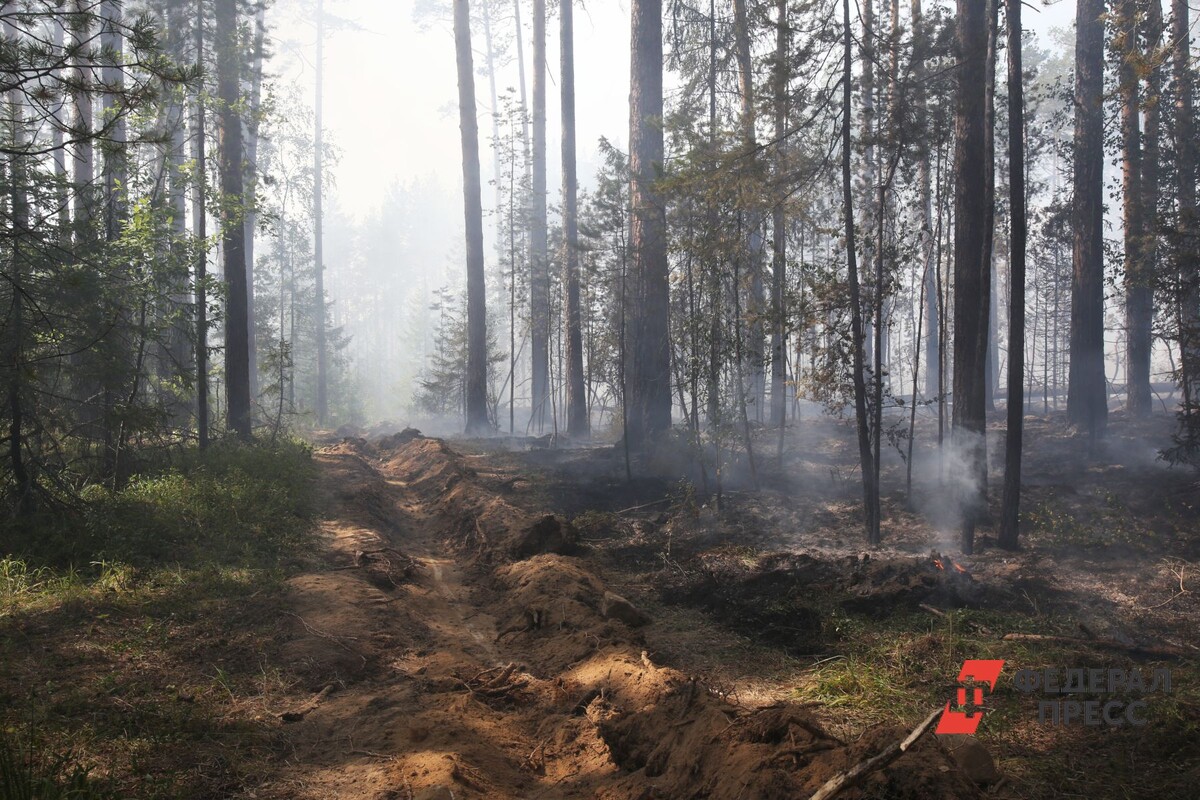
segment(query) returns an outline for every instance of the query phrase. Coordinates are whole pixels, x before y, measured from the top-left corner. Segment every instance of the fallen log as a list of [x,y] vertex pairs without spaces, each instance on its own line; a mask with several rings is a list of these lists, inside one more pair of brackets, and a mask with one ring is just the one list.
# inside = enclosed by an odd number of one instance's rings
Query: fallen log
[[857,764],[853,767],[833,777],[823,785],[811,796],[810,800],[829,800],[845,789],[850,787],[871,773],[883,768],[904,754],[933,724],[943,711],[942,707],[934,711],[906,737],[902,740],[894,742],[881,752]]

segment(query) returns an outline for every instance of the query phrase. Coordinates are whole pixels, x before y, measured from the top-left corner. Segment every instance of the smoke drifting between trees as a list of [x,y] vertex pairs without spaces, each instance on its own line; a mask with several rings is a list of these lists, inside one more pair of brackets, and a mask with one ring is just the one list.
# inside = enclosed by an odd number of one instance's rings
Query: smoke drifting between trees
[[[629,8],[630,111],[598,146],[600,170],[579,170],[576,115],[592,64],[577,59],[578,7],[514,0],[419,2],[415,20],[455,49],[462,156],[463,203],[428,183],[398,184],[373,214],[352,219],[329,198],[344,143],[322,136],[324,40],[352,26],[332,8],[223,0],[26,2],[3,8],[3,264],[4,480],[10,508],[27,515],[96,481],[119,484],[150,451],[297,429],[327,431],[400,416],[451,418],[462,431],[622,442],[632,471],[661,442],[680,450],[716,493],[733,464],[756,481],[803,412],[852,415],[862,475],[866,538],[880,539],[880,466],[895,451],[912,470],[914,438],[924,436],[974,475],[957,498],[964,549],[987,514],[987,450],[1006,452],[1005,544],[1016,546],[1022,413],[1064,411],[1088,441],[1101,442],[1109,414],[1179,413],[1178,439],[1165,457],[1194,464],[1200,439],[1194,66],[1187,3],[1079,1],[1075,33],[1028,35],[1008,4],[866,3],[860,7],[785,0],[638,0]],[[302,16],[317,36],[303,43],[317,89],[297,88],[273,73],[281,13]],[[986,425],[997,402],[1009,405],[1005,447]],[[549,141],[546,121],[556,119],[561,141]]]

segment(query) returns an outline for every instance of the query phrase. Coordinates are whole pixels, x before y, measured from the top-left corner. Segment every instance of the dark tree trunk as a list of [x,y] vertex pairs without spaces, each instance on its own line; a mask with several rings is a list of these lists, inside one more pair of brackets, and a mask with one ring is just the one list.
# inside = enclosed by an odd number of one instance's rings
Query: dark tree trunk
[[1077,0],[1073,225],[1074,231],[1072,296],[1067,413],[1072,423],[1087,432],[1093,444],[1103,436],[1107,421],[1107,392],[1104,355],[1103,151],[1103,112],[1104,0]]
[[218,92],[221,108],[219,119],[220,181],[223,200],[221,213],[224,271],[226,287],[225,342],[225,359],[228,429],[244,440],[251,439],[251,405],[249,376],[247,280],[244,219],[244,161],[242,123],[235,109],[239,98],[241,53],[238,43],[237,0],[215,0]]
[[853,41],[850,12],[850,0],[843,0],[843,53],[841,154],[843,206],[850,299],[852,364],[857,430],[864,498],[864,518],[867,543],[876,544],[880,539],[880,508],[868,418],[864,349],[863,310],[857,261],[851,164],[853,150],[851,138]]
[[983,511],[983,494],[986,483],[985,436],[985,377],[989,295],[987,237],[987,203],[986,64],[988,32],[988,9],[976,0],[958,0],[958,79],[955,117],[954,218],[954,312],[953,439],[966,468],[958,487],[963,553],[973,552],[975,526]]
[[587,438],[590,433],[584,377],[578,249],[577,194],[572,0],[561,0],[560,9],[563,196],[563,214],[566,303],[566,337],[567,433],[573,439]]
[[470,35],[469,0],[454,0],[454,23],[459,93],[459,106],[463,164],[464,198],[464,214],[466,233],[468,342],[466,388],[466,432],[475,436],[489,431],[487,401],[487,348],[483,230],[480,168],[473,60]]
[[644,446],[648,440],[671,427],[668,267],[665,210],[656,186],[664,159],[663,109],[662,0],[632,0],[632,21],[630,153],[632,224],[633,313],[631,363],[629,436],[635,446]]
[[998,543],[1003,548],[1014,550],[1018,547],[1024,407],[1024,387],[1026,256],[1027,231],[1025,185],[1024,117],[1021,4],[1018,0],[1009,0],[1007,9],[1009,186],[1010,192],[1010,294],[1007,379],[1007,419],[1004,490]]

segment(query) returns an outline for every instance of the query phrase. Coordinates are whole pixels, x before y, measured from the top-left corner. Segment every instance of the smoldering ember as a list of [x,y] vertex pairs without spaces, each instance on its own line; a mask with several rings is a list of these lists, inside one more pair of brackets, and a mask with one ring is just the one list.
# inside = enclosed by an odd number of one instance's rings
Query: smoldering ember
[[599,0],[4,0],[0,15],[0,800],[701,800],[1185,799],[1200,797],[1200,263],[1196,8],[1186,0]]

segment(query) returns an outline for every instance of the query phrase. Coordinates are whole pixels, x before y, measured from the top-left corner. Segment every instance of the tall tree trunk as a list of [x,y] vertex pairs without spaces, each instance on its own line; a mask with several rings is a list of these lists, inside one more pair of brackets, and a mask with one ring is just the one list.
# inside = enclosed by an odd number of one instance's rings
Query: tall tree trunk
[[317,0],[317,32],[315,70],[316,94],[314,116],[314,263],[315,274],[314,314],[316,318],[317,380],[316,414],[318,423],[324,425],[329,419],[328,398],[328,363],[326,325],[326,310],[324,286],[323,186],[323,82],[324,0]]
[[631,365],[631,415],[628,435],[639,447],[671,426],[668,266],[665,209],[656,185],[664,160],[663,99],[662,0],[632,0],[630,175],[630,196],[632,209],[633,297],[633,341]]
[[105,239],[111,243],[119,238],[127,210],[126,122],[121,107],[121,95],[123,91],[124,71],[120,63],[123,51],[123,38],[120,31],[121,21],[120,9],[114,0],[102,0],[100,7],[101,27],[101,48],[104,54],[104,65],[101,76],[104,86],[103,111],[106,125],[110,127],[107,145],[104,149],[103,172],[103,188]]
[[244,213],[244,158],[242,122],[237,113],[237,104],[239,99],[241,50],[238,41],[237,0],[215,0],[218,95],[221,105],[219,117],[220,157],[220,181],[223,200],[221,213],[224,271],[226,290],[225,336],[226,406],[228,428],[245,441],[251,438],[251,399],[250,395],[247,289]]
[[[521,0],[513,0],[514,24],[521,118],[521,140],[524,170],[524,180],[522,197],[523,241],[527,253],[532,253],[532,242],[529,238],[532,218],[532,168],[530,122],[530,108],[527,87],[524,48],[524,33],[521,14]],[[514,348],[512,358],[512,369],[510,395],[510,417],[515,417],[515,389],[518,359]],[[516,261],[515,255],[510,259],[513,265],[511,279],[514,285],[517,280]],[[516,321],[515,305],[511,310],[511,318]],[[532,264],[527,266],[532,273]],[[515,342],[515,332],[512,337]]]
[[[36,510],[34,464],[25,459],[25,407],[24,374],[28,368],[25,363],[25,259],[22,242],[31,232],[29,228],[26,163],[28,156],[15,154],[7,160],[7,176],[0,172],[0,180],[8,179],[8,196],[12,238],[11,255],[7,281],[11,294],[5,328],[6,348],[4,361],[8,420],[8,456],[16,493],[16,511],[19,516],[27,516]],[[14,150],[19,152],[26,143],[24,98],[20,90],[14,89],[5,96],[11,128],[7,133]],[[20,33],[6,18],[3,28],[5,39],[19,41]]]
[[1121,107],[1120,120],[1123,156],[1122,171],[1126,345],[1126,377],[1127,409],[1132,416],[1147,416],[1151,411],[1150,370],[1152,291],[1148,278],[1144,254],[1145,229],[1143,207],[1145,199],[1141,183],[1142,167],[1140,68],[1141,60],[1137,0],[1118,0],[1114,44],[1118,59],[1118,78]]
[[[764,296],[762,216],[758,208],[758,199],[754,192],[741,192],[746,222],[745,253],[747,292],[746,313],[749,331],[744,357],[748,364],[751,382],[750,399],[754,406],[753,414],[756,420],[761,420],[765,396],[765,336],[763,320],[763,294]],[[756,137],[756,116],[753,67],[746,0],[733,0],[734,22],[734,51],[738,67],[739,93],[741,104],[740,124],[745,164],[756,182],[760,179],[758,147]]]
[[545,0],[533,0],[533,162],[532,166],[531,271],[530,295],[531,299],[532,421],[534,429],[539,433],[543,431],[549,411],[549,328],[550,324],[549,301],[549,270],[547,246],[547,166],[546,117],[546,13]]
[[[53,104],[53,127],[51,134],[55,177],[58,183],[55,190],[56,217],[65,238],[69,232],[69,211],[67,157],[64,132],[68,124],[65,114],[67,100],[61,95]],[[60,19],[52,22],[52,45],[57,50],[62,49],[64,42],[64,21]],[[59,79],[66,77],[63,71],[56,71]]]
[[975,527],[983,509],[983,490],[986,483],[985,436],[985,378],[989,291],[986,240],[987,137],[986,132],[986,70],[988,10],[976,0],[958,0],[958,82],[955,114],[954,221],[954,314],[953,437],[960,457],[966,465],[958,487],[963,553],[972,553]]
[[[877,228],[874,218],[875,208],[874,197],[878,179],[876,138],[878,133],[876,122],[876,91],[875,72],[877,53],[877,36],[875,20],[875,0],[860,0],[862,27],[860,54],[862,62],[862,72],[860,93],[862,109],[861,134],[863,145],[863,179],[864,195],[862,228],[866,233],[861,237],[862,259],[868,270],[874,262],[874,248],[876,244],[871,235]],[[873,363],[873,319],[869,314],[864,320],[864,335],[865,360],[867,364]],[[870,300],[874,289],[868,282],[868,306],[874,307]]]
[[[933,228],[930,152],[927,145],[920,149],[918,164],[918,180],[924,250],[924,271],[925,325],[927,329],[925,345],[925,393],[927,398],[937,396],[939,389],[939,356],[940,322],[937,303],[938,289],[935,269],[931,265],[937,243]],[[928,103],[925,85],[926,75],[925,53],[927,45],[921,0],[912,0],[912,9],[914,80],[916,96],[917,130],[926,131],[928,116]]]
[[[786,291],[787,281],[786,258],[787,235],[784,201],[781,197],[774,205],[772,215],[772,248],[773,252],[772,275],[771,390],[771,418],[782,430],[786,423],[787,403],[787,324]],[[785,142],[788,107],[789,63],[789,45],[790,37],[787,0],[776,0],[777,17],[774,92],[775,117],[774,124],[775,145],[777,149],[775,164],[776,179],[782,181],[786,167]]]
[[251,73],[249,84],[249,118],[245,123],[246,145],[246,196],[248,201],[245,218],[246,236],[247,289],[248,314],[247,319],[249,348],[251,397],[255,398],[259,394],[255,284],[255,247],[257,223],[257,203],[258,153],[266,26],[266,0],[258,0],[255,18],[254,36],[250,56]]
[[857,260],[852,179],[851,172],[852,142],[851,138],[853,41],[850,12],[850,0],[843,0],[843,53],[841,146],[842,192],[850,298],[852,366],[852,381],[854,389],[857,433],[864,498],[864,519],[867,542],[873,544],[880,541],[880,510],[868,418],[864,349],[863,310]]
[[[718,454],[717,463],[718,499],[720,495],[719,429],[721,414],[721,369],[723,345],[723,330],[722,311],[723,305],[721,271],[714,259],[708,266],[708,276],[710,303],[709,359],[707,381],[707,417],[709,427],[718,443]],[[710,152],[715,155],[717,148],[717,115],[716,92],[717,48],[715,0],[709,0],[708,39],[709,52],[708,89],[709,111],[708,128]],[[709,228],[715,228],[717,221],[717,209],[711,201],[706,211]]]
[[[186,199],[188,180],[185,174],[186,144],[187,135],[184,102],[172,98],[167,113],[169,140],[167,158],[168,204],[172,237],[171,252],[173,261],[168,282],[166,310],[172,319],[161,370],[166,378],[182,379],[189,375],[193,360],[190,351],[190,335],[184,312],[187,306],[187,265],[184,258],[186,229]],[[181,64],[186,62],[189,27],[182,6],[172,6],[168,9],[167,20],[171,55]],[[173,412],[182,413],[177,407]]]
[[524,56],[523,32],[520,13],[521,5],[521,0],[513,0],[516,49],[517,47],[517,62],[519,78],[519,89],[522,127],[522,142],[528,179],[531,168],[530,149],[530,130],[529,107]]
[[1191,60],[1191,33],[1188,0],[1172,0],[1172,68],[1175,91],[1175,138],[1178,220],[1177,224],[1174,268],[1180,282],[1179,316],[1183,407],[1185,431],[1194,434],[1197,428],[1196,418],[1200,408],[1200,246],[1200,218],[1196,201],[1197,156],[1194,127],[1194,73]]
[[[984,85],[985,115],[984,125],[985,193],[984,247],[983,264],[987,303],[984,311],[986,318],[982,357],[984,361],[984,412],[994,411],[994,393],[999,373],[997,336],[998,332],[996,304],[991,301],[996,285],[994,272],[995,238],[995,105],[996,60],[998,31],[998,0],[986,0],[987,24],[986,56]],[[985,466],[985,480],[982,490],[985,503],[987,491]],[[986,465],[986,439],[983,444]]]
[[1146,316],[1147,336],[1150,342],[1147,346],[1147,366],[1148,380],[1153,352],[1152,325],[1154,314],[1154,291],[1160,279],[1159,248],[1160,224],[1159,205],[1161,162],[1161,144],[1163,92],[1163,22],[1161,0],[1147,0],[1147,11],[1145,21],[1146,52],[1150,54],[1149,72],[1146,77],[1147,95],[1145,106],[1141,183],[1143,199],[1142,208],[1145,237],[1142,244],[1147,286],[1138,288],[1144,293],[1142,310]]
[[998,545],[1011,550],[1018,548],[1024,408],[1026,249],[1027,231],[1025,186],[1024,107],[1023,84],[1021,4],[1018,0],[1010,0],[1007,7],[1009,188],[1010,192],[1010,293],[1007,382],[1007,421],[1005,463],[1005,478]]
[[490,429],[487,404],[487,348],[484,249],[478,128],[470,31],[469,0],[454,0],[454,26],[459,94],[459,105],[463,166],[467,269],[467,373],[465,383],[466,417],[466,433],[480,436]]
[[[205,198],[205,189],[207,180],[205,101],[197,91],[192,135],[193,155],[196,165],[196,175],[193,202],[193,233],[198,242],[195,280],[196,370],[197,426],[199,449],[207,448],[209,439],[209,413],[207,283],[207,214]],[[204,62],[204,16],[205,0],[196,0],[196,13],[194,37],[196,68],[202,70]]]
[[[127,215],[128,174],[127,163],[127,131],[126,118],[123,108],[124,72],[121,63],[123,56],[123,38],[121,34],[121,11],[115,0],[102,0],[99,7],[103,94],[102,105],[102,126],[108,130],[102,149],[103,157],[101,170],[104,236],[105,242],[116,242],[121,236]],[[118,474],[123,422],[119,417],[119,400],[125,393],[125,381],[130,377],[128,353],[125,344],[114,332],[128,329],[127,323],[131,323],[123,295],[118,294],[113,305],[113,315],[107,324],[112,330],[97,346],[108,363],[100,376],[105,469],[116,480],[121,479]],[[118,276],[119,281],[129,276]]]
[[1072,297],[1067,412],[1072,423],[1088,433],[1092,445],[1103,436],[1107,421],[1107,391],[1104,356],[1103,150],[1103,114],[1104,0],[1078,0],[1076,20],[1076,53],[1073,222],[1074,233]]
[[578,240],[574,73],[572,0],[561,0],[560,9],[562,138],[564,255],[566,299],[566,324],[565,335],[566,346],[567,434],[573,439],[586,438],[590,433],[584,378],[581,318]]
[[[493,168],[493,179],[495,194],[494,216],[499,220],[503,206],[503,189],[501,173],[500,114],[497,85],[496,55],[491,23],[491,2],[483,2],[482,7],[482,15],[486,54],[486,65],[489,84],[489,93],[490,97]],[[501,227],[497,222],[495,226],[497,258],[501,258],[505,248],[504,237]],[[516,40],[520,41],[519,30]]]
[[71,49],[77,53],[73,79],[74,86],[72,98],[72,135],[76,141],[73,157],[74,204],[73,219],[76,246],[80,246],[90,238],[89,226],[94,218],[95,176],[93,126],[93,103],[91,89],[93,78],[90,66],[90,58],[86,52],[91,38],[90,7],[88,0],[74,0],[70,45]]

